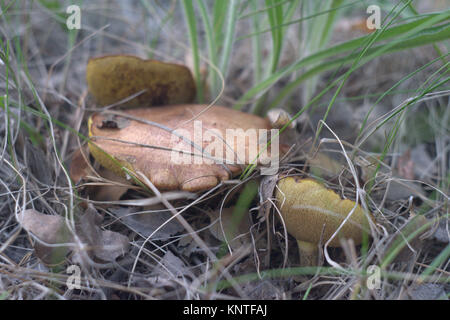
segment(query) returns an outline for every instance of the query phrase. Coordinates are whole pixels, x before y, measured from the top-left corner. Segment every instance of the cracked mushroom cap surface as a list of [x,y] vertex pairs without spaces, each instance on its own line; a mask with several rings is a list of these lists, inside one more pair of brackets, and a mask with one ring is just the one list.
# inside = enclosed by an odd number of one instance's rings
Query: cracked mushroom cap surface
[[[207,105],[172,105],[149,108],[132,109],[121,112],[94,113],[89,120],[90,152],[100,164],[120,175],[125,175],[121,165],[134,173],[141,172],[160,190],[180,190],[193,192],[210,189],[221,181],[229,179],[241,172],[244,167],[253,161],[248,155],[255,147],[255,139],[247,139],[244,134],[248,129],[259,134],[259,129],[271,130],[269,120],[256,116],[216,105],[203,112]],[[237,137],[226,141],[228,129],[236,129]],[[237,157],[244,154],[237,146],[245,149],[245,157],[237,162]],[[223,161],[229,154],[235,158],[230,162]],[[258,151],[266,145],[256,142]],[[239,138],[244,139],[245,144],[239,144]],[[203,149],[205,157],[200,158]],[[271,149],[266,152],[269,157]],[[216,143],[219,147],[211,147]],[[194,152],[198,156],[191,156]],[[182,151],[181,153],[172,150]]]

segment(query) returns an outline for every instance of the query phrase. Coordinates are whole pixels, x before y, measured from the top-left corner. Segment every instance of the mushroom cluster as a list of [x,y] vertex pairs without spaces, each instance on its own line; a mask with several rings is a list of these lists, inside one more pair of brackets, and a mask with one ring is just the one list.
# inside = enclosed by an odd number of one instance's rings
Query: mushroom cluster
[[[106,109],[92,114],[88,122],[90,140],[88,144],[91,155],[106,169],[122,177],[131,173],[137,178],[144,176],[157,188],[163,190],[180,190],[194,192],[212,188],[222,181],[229,179],[241,172],[243,168],[255,161],[250,155],[253,149],[258,155],[256,164],[260,164],[262,149],[266,149],[271,135],[261,135],[273,128],[278,129],[286,126],[289,131],[295,128],[295,123],[283,110],[273,110],[264,118],[223,107],[192,104],[196,91],[193,78],[189,70],[184,66],[140,59],[132,56],[117,55],[90,59],[87,68],[88,89],[97,102]],[[278,181],[275,194],[280,212],[288,232],[297,239],[302,266],[317,265],[319,246],[325,243],[332,247],[339,246],[342,238],[352,238],[356,244],[361,243],[364,233],[368,234],[371,217],[356,203],[347,199],[343,200],[333,191],[326,188],[315,180],[286,176]],[[84,171],[70,168],[73,175],[79,178]],[[128,107],[120,111],[110,111],[108,106]],[[231,141],[226,137],[228,130],[236,130]],[[253,140],[245,134],[252,130],[257,133]],[[244,161],[238,162],[239,155],[244,157]],[[271,158],[271,153],[266,151],[265,156]]]
[[[271,134],[262,134],[273,128],[268,119],[224,107],[192,104],[196,93],[195,83],[189,70],[184,66],[151,60],[146,60],[126,55],[114,55],[91,59],[87,66],[87,82],[89,91],[100,106],[106,106],[105,110],[92,114],[88,122],[90,154],[104,167],[121,176],[133,175],[138,179],[142,174],[159,190],[180,190],[193,192],[210,189],[222,181],[235,176],[251,163],[261,164],[262,157],[256,159],[250,155],[259,156],[266,148]],[[266,159],[271,157],[272,148],[264,153]],[[111,111],[109,105],[124,109],[120,111]],[[249,131],[256,132],[254,139],[246,136]],[[230,140],[227,134],[231,129],[234,133]]]

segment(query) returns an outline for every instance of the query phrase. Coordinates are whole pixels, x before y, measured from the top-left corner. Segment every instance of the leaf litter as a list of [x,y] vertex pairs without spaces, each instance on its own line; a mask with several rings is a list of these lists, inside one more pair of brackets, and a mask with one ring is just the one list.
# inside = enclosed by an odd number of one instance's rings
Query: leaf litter
[[[88,205],[88,207],[80,217],[75,225],[75,231],[70,230],[63,216],[43,214],[33,209],[28,209],[22,212],[19,216],[22,227],[33,235],[35,240],[35,253],[46,265],[57,265],[63,263],[66,257],[69,252],[87,248],[87,252],[89,256],[97,258],[103,261],[111,262],[115,260],[126,253],[129,246],[129,242],[128,238],[117,232],[106,230],[102,230],[101,225],[103,218],[92,205]],[[81,248],[76,245],[75,235],[81,240],[82,244]]]

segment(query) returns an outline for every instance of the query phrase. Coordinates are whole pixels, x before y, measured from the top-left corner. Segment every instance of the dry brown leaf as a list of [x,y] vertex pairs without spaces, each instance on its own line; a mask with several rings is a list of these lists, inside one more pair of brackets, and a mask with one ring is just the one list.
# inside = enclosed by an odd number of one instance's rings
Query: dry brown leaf
[[101,229],[100,225],[103,219],[102,217],[90,203],[87,209],[80,219],[77,229],[82,239],[88,244],[88,248],[92,251],[92,255],[104,261],[115,261],[120,256],[126,253],[129,245],[129,242],[128,238],[119,233]]
[[[135,109],[120,113],[125,117],[131,117],[129,125],[125,128],[105,128],[102,124],[105,119],[106,115],[102,113],[95,113],[89,120],[89,134],[93,143],[89,144],[91,153],[100,164],[120,175],[124,175],[120,165],[135,173],[141,172],[158,188],[164,190],[182,190],[191,192],[209,189],[215,186],[222,180],[226,180],[240,172],[243,166],[235,164],[226,164],[206,163],[208,155],[218,157],[218,155],[205,153],[199,164],[194,163],[198,156],[188,156],[189,164],[173,162],[174,149],[201,156],[201,148],[205,149],[210,144],[217,142],[224,146],[221,161],[225,162],[227,154],[235,155],[239,141],[235,141],[234,145],[226,145],[217,135],[225,139],[227,129],[242,129],[245,133],[246,129],[271,129],[268,120],[249,114],[223,107],[215,106],[198,116],[196,121],[189,121],[196,115],[205,110],[206,105],[177,105],[172,106]],[[254,148],[259,151],[266,144],[253,141],[249,143],[247,138],[245,143],[243,165],[247,164],[254,159],[249,160],[248,152]],[[195,128],[200,122],[195,122],[201,121],[201,133],[203,137],[210,136],[209,140],[205,138],[198,143],[195,137]],[[175,127],[185,140],[169,131]],[[192,146],[192,142],[196,144],[198,148]],[[186,155],[179,153],[182,158]],[[166,129],[160,128],[162,124]],[[115,161],[110,158],[114,157]]]
[[21,220],[19,221],[24,229],[33,234],[37,239],[34,246],[36,255],[47,265],[54,266],[63,262],[67,254],[71,250],[66,246],[48,246],[66,243],[70,243],[72,240],[72,236],[63,219],[61,216],[43,214],[33,209],[29,209],[24,211],[19,217]]
[[[109,208],[109,210],[127,226],[144,237],[148,237],[154,233],[156,229],[161,228],[153,236],[151,240],[161,240],[165,241],[184,230],[184,227],[179,223],[177,219],[171,219],[168,223],[167,221],[174,216],[167,210],[163,210],[165,206],[152,206],[153,212],[149,212],[141,213],[130,207],[121,207]],[[160,228],[163,224],[165,225]]]
[[177,246],[185,257],[190,257],[192,253],[198,252],[202,250],[192,237],[192,236],[188,234],[184,234],[179,241]]
[[186,276],[190,277],[191,279],[196,278],[192,272],[189,268],[181,259],[176,256],[169,250],[168,250],[163,257],[158,266],[154,269],[153,274],[160,276],[163,278],[168,278],[170,279],[174,277],[177,278],[182,278]]
[[[74,249],[74,240],[73,236],[65,222],[64,218],[60,216],[43,214],[33,209],[27,209],[20,216],[20,222],[23,228],[34,235],[37,239],[35,246],[35,253],[45,264],[50,266],[57,265],[63,262],[67,254]],[[89,250],[89,254],[105,261],[113,261],[118,257],[126,252],[129,244],[128,238],[116,232],[100,230],[99,225],[103,219],[91,205],[89,207],[76,225],[76,232]]]
[[109,230],[105,230],[101,232],[97,245],[94,248],[94,255],[98,258],[104,261],[115,261],[119,257],[125,254],[129,246],[129,239],[118,232],[114,232]]
[[142,94],[120,105],[126,107],[145,107],[159,105],[163,105],[185,103],[191,103],[194,99],[196,94],[195,83],[191,73],[187,67],[176,64],[165,63],[154,60],[144,60],[134,56],[126,55],[112,55],[89,59],[86,71],[87,82],[89,91],[100,105],[104,106],[116,103],[145,90]]

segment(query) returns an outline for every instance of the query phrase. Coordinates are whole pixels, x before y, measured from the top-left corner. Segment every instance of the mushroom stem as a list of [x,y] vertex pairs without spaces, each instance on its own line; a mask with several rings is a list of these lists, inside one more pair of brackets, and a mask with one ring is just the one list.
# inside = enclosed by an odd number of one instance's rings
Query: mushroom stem
[[300,266],[304,267],[313,266],[317,266],[318,264],[318,257],[319,255],[318,248],[317,244],[305,241],[303,241],[297,240],[300,258]]

